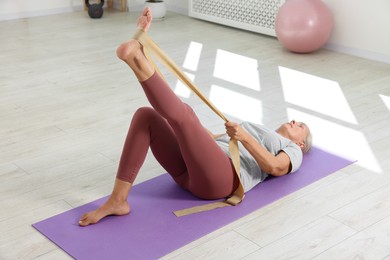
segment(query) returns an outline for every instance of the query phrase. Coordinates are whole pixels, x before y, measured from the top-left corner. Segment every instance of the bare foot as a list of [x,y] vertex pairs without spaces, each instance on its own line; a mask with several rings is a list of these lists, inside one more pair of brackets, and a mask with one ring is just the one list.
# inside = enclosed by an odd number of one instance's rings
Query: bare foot
[[[118,47],[116,52],[118,57],[120,59],[125,61],[134,57],[129,57],[132,56],[143,55],[141,43],[140,45],[138,41],[132,39],[126,42],[125,42]],[[148,32],[152,22],[152,15],[151,10],[149,7],[145,7],[145,8],[142,13],[138,19],[137,25],[137,29],[141,30],[145,32]]]
[[152,20],[152,13],[150,8],[149,7],[145,7],[141,15],[138,19],[137,24],[137,29],[144,30],[142,31],[146,32],[148,31],[150,26],[151,26]]
[[124,61],[128,61],[134,58],[141,57],[137,55],[139,55],[143,56],[144,55],[143,53],[141,44],[137,41],[133,39],[123,43],[117,48],[116,53],[118,58]]
[[[148,60],[143,50],[143,47],[137,39],[131,39],[128,41],[123,43],[117,48],[116,53],[119,59],[123,60],[133,70],[135,75],[139,81],[144,81],[152,76],[155,71],[154,67]],[[137,26],[138,30],[146,32],[148,31],[152,21],[152,14],[150,8],[146,7],[142,13],[138,20]]]
[[130,214],[129,213],[130,211],[130,207],[127,201],[116,201],[110,197],[101,207],[94,211],[86,213],[80,218],[79,223],[80,226],[87,226],[91,224],[95,224],[103,218],[109,215],[117,215],[117,216]]

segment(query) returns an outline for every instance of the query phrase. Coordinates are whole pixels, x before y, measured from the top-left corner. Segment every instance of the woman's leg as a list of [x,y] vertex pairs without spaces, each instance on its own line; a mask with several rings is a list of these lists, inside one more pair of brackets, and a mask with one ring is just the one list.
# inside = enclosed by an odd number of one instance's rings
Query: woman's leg
[[190,191],[195,195],[201,198],[208,199],[215,199],[225,197],[231,194],[238,185],[238,180],[235,173],[234,168],[230,160],[215,142],[208,132],[202,125],[198,118],[191,108],[180,100],[161,77],[155,72],[148,80],[141,82],[143,88],[150,103],[159,114],[164,117],[172,128],[180,148],[181,153],[187,169],[187,174],[180,177],[184,181],[182,186]]
[[162,167],[181,185],[181,176],[187,174],[187,168],[181,154],[180,148],[173,130],[166,120],[152,108],[148,107],[142,107],[135,112],[125,142],[121,157],[117,174],[117,179],[131,183],[133,183],[143,163],[149,148],[150,148],[155,157]]
[[[119,58],[126,62],[133,71],[140,82],[150,103],[157,112],[168,121],[174,132],[189,175],[183,182],[183,186],[188,189],[194,194],[202,198],[211,199],[220,198],[231,194],[238,183],[231,162],[204,128],[191,108],[182,102],[173,92],[164,80],[161,79],[145,56],[141,45],[136,40],[131,40],[121,45],[117,50],[117,54]],[[146,11],[144,19],[148,19],[148,14]]]
[[80,218],[79,223],[80,226],[86,226],[90,224],[94,224],[104,217],[110,215],[125,215],[130,212],[130,208],[127,202],[127,197],[132,185],[133,184],[117,179],[116,178],[113,191],[109,199],[100,207],[96,210],[85,214]]
[[110,197],[101,207],[94,211],[87,213],[80,219],[79,224],[83,226],[96,223],[105,216],[110,215],[124,215],[130,213],[130,208],[127,201],[128,194],[150,147],[156,158],[166,171],[170,173],[173,178],[179,185],[183,186],[184,180],[186,180],[187,172],[186,165],[181,155],[181,152],[174,133],[172,129],[165,119],[160,116],[155,110],[149,107],[144,107],[137,110],[132,119],[125,142],[120,161],[113,191]]

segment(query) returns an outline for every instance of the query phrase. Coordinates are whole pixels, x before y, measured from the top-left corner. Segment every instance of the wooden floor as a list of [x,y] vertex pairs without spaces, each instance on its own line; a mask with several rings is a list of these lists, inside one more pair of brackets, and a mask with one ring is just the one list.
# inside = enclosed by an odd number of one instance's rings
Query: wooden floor
[[[304,120],[313,129],[315,145],[358,162],[247,216],[168,255],[165,259],[390,259],[390,65],[323,50],[307,55],[292,54],[284,50],[275,38],[204,22],[170,12],[164,21],[155,22],[149,33],[159,44],[195,81],[210,98],[232,120],[247,120],[273,127],[291,119]],[[92,20],[83,12],[0,22],[0,119],[0,259],[70,259],[68,255],[30,226],[36,222],[99,198],[110,193],[124,140],[132,116],[137,108],[148,104],[134,76],[115,56],[116,46],[133,34],[136,15],[112,11],[106,12],[102,20]],[[192,105],[206,127],[215,132],[223,132],[223,123],[193,95],[188,96],[171,75],[166,78],[183,99]],[[149,156],[137,179],[138,183],[156,176],[165,171]]]

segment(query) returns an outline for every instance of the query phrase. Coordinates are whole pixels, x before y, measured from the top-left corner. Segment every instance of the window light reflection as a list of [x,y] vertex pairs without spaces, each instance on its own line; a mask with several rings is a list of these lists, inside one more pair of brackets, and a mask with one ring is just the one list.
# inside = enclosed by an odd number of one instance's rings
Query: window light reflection
[[293,109],[287,109],[288,117],[295,120],[305,122],[311,130],[313,134],[313,145],[320,148],[347,159],[353,160],[357,160],[357,164],[378,173],[383,172],[371,149],[368,142],[363,133],[359,131],[334,123],[330,121],[313,116]]
[[201,43],[193,42],[193,40],[190,44],[190,45],[186,54],[185,61],[184,59],[183,67],[190,70],[195,71],[198,69],[198,66],[202,50],[203,45]]
[[340,87],[337,82],[326,79],[301,72],[283,67],[279,66],[280,77],[286,102],[327,115],[353,124],[357,124],[357,121]]
[[252,89],[258,91],[260,90],[260,83],[258,69],[258,62],[256,59],[250,58],[240,55],[219,49],[217,52],[215,64],[214,69],[214,77]]
[[244,121],[249,121],[254,123],[261,124],[261,120],[263,115],[262,106],[261,102],[258,100],[236,92],[214,85],[212,84],[210,94],[210,101],[219,109],[224,113],[228,114],[237,118]]
[[388,96],[383,95],[379,95],[384,103],[387,107],[390,111],[390,97]]
[[[191,90],[186,86],[179,80],[178,79],[174,90],[175,94],[184,98],[189,98],[191,94]],[[195,75],[194,75],[190,73],[184,72],[188,77],[191,81],[194,81]]]

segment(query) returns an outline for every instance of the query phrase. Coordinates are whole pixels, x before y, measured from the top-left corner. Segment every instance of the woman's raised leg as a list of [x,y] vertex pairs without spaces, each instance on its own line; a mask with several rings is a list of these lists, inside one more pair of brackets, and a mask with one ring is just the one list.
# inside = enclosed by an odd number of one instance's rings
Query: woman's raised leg
[[[117,50],[117,54],[119,58],[126,62],[133,71],[140,82],[150,103],[157,112],[168,121],[174,132],[180,147],[180,150],[187,167],[188,177],[183,186],[188,189],[196,196],[207,199],[214,199],[227,196],[233,192],[238,183],[237,179],[230,160],[218,146],[207,131],[203,126],[191,108],[180,100],[170,88],[168,84],[156,73],[153,67],[144,54],[142,45],[135,40],[131,40],[122,44]],[[147,21],[151,21],[151,13],[144,10],[144,16],[142,20]]]

